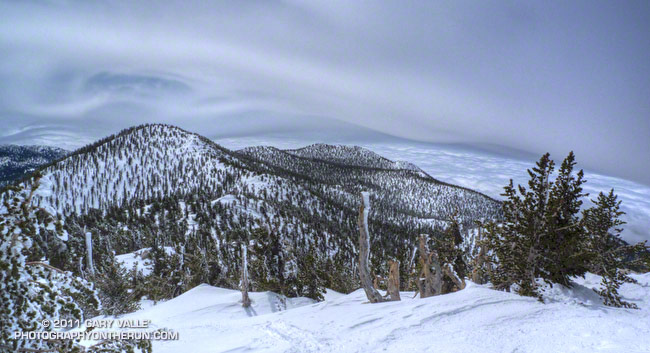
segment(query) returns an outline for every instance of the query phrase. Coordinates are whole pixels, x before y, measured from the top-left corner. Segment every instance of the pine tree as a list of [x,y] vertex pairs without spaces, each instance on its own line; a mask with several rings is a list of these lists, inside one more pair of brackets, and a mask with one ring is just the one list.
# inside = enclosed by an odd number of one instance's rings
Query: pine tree
[[574,176],[573,170],[576,161],[572,152],[563,162],[556,181],[552,183],[550,179],[554,169],[554,163],[547,152],[536,164],[536,167],[528,171],[530,178],[527,189],[521,185],[515,188],[512,181],[504,188],[503,219],[500,223],[492,222],[486,224],[486,240],[491,252],[492,262],[499,264],[490,275],[495,288],[509,290],[513,284],[519,294],[541,298],[538,288],[537,277],[549,283],[559,283],[567,286],[571,285],[570,277],[584,274],[585,270],[586,252],[583,247],[585,235],[580,223],[579,213],[581,204],[583,177],[582,170]]
[[599,193],[598,198],[593,201],[595,207],[589,209],[584,212],[585,226],[589,233],[591,256],[589,267],[591,271],[602,276],[601,289],[596,291],[601,295],[606,305],[618,307],[637,308],[635,304],[624,301],[618,293],[620,286],[624,283],[635,283],[636,281],[627,275],[624,268],[628,266],[637,264],[644,260],[637,254],[647,254],[648,248],[645,241],[634,245],[629,245],[620,240],[621,226],[625,223],[619,217],[624,214],[620,209],[621,202],[617,198],[612,189],[608,194]]
[[583,192],[582,186],[585,182],[582,169],[574,174],[575,157],[571,151],[558,170],[558,176],[550,187],[550,191],[546,205],[544,224],[545,230],[541,238],[542,254],[541,258],[542,262],[540,268],[543,272],[541,277],[549,283],[558,283],[568,287],[571,287],[571,277],[583,275],[587,270],[586,265],[588,261],[589,252],[585,245],[587,236],[583,227],[580,213],[583,197],[589,195]]
[[[0,218],[0,347],[4,350],[40,350],[60,352],[81,352],[86,350],[74,340],[26,340],[13,338],[13,332],[38,331],[51,331],[53,326],[43,325],[44,320],[67,319],[82,321],[85,317],[82,308],[98,309],[100,305],[97,293],[91,284],[67,272],[62,271],[43,262],[33,262],[27,261],[33,238],[36,234],[34,225],[38,223],[35,209],[31,202],[33,194],[38,186],[38,176],[29,191],[19,188],[11,189]],[[150,341],[112,341],[105,343],[106,347],[102,352],[126,352],[138,347],[143,352],[151,352]],[[97,351],[98,347],[93,347],[86,351]]]
[[622,301],[617,291],[622,283],[633,280],[622,271],[625,267],[642,262],[640,255],[648,252],[645,242],[632,246],[626,245],[620,238],[622,221],[618,218],[623,214],[619,208],[620,204],[612,190],[608,195],[600,194],[594,207],[584,210],[581,215],[582,198],[588,195],[581,189],[585,181],[582,170],[574,174],[575,158],[571,152],[562,164],[554,182],[549,181],[555,167],[548,154],[544,155],[533,169],[529,170],[530,180],[527,189],[521,186],[515,188],[511,180],[503,195],[507,198],[502,204],[503,218],[500,222],[490,222],[485,225],[486,243],[490,251],[491,262],[497,266],[490,271],[490,279],[497,289],[510,290],[513,284],[518,294],[541,298],[537,278],[551,284],[559,284],[572,287],[571,277],[582,276],[589,270],[603,276],[603,289],[599,291],[608,305],[630,307],[634,305]]
[[[114,261],[105,263],[97,274],[94,279],[102,304],[102,314],[107,315],[119,315],[135,311],[139,309],[139,286],[131,281],[139,276],[136,270],[128,271]],[[132,276],[135,278],[128,278]]]
[[298,258],[298,281],[299,291],[298,295],[303,296],[320,301],[324,300],[323,294],[325,293],[324,280],[323,281],[324,276],[322,273],[322,268],[318,262],[314,247],[310,244],[308,250]]

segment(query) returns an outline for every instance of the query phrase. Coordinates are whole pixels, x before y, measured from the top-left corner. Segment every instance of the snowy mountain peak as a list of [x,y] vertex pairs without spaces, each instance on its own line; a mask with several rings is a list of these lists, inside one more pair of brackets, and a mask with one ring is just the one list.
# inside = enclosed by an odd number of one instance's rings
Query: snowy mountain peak
[[[110,207],[120,207],[128,201],[201,193],[212,195],[213,200],[226,195],[233,195],[241,200],[267,198],[272,194],[278,195],[277,203],[291,193],[319,204],[341,205],[351,210],[358,208],[358,193],[362,185],[373,193],[376,203],[373,209],[397,223],[412,222],[443,225],[451,214],[458,214],[467,225],[477,218],[490,218],[497,214],[498,206],[497,202],[477,192],[439,182],[412,165],[391,161],[365,148],[318,144],[295,150],[284,151],[271,147],[254,147],[232,152],[199,135],[168,125],[156,124],[133,127],[75,151],[64,159],[42,170],[42,180],[33,201],[53,214],[86,214],[92,209],[105,210]],[[278,206],[266,205],[266,209]]]
[[[500,204],[496,201],[475,191],[443,183],[413,170],[396,168],[391,161],[361,148],[317,145],[298,153],[315,155],[335,161],[300,156],[271,147],[258,147],[232,152],[199,135],[165,125],[144,125],[125,130],[76,151],[64,159],[43,169],[33,202],[53,215],[61,215],[66,231],[74,238],[87,232],[98,235],[99,247],[120,254],[157,246],[185,248],[178,253],[202,250],[223,267],[213,280],[225,286],[233,286],[239,249],[237,242],[252,236],[261,248],[282,251],[287,258],[286,272],[296,275],[299,271],[292,260],[318,248],[320,263],[338,267],[337,279],[332,282],[333,289],[349,290],[349,283],[338,278],[351,278],[356,261],[355,256],[358,211],[361,191],[368,191],[371,206],[368,218],[374,256],[379,259],[396,257],[406,265],[419,234],[442,234],[452,216],[456,217],[471,245],[471,229],[479,219],[493,219],[499,216]],[[376,161],[389,168],[377,167]]]
[[384,169],[403,169],[415,171],[425,174],[420,168],[410,163],[402,161],[392,161],[368,149],[357,146],[333,145],[318,143],[297,149],[288,149],[284,151],[290,154],[301,157],[322,160],[330,162],[354,166]]
[[42,171],[43,176],[35,200],[53,214],[85,213],[91,208],[102,209],[111,205],[120,205],[124,200],[150,198],[157,195],[167,195],[205,185],[216,187],[216,173],[221,167],[219,159],[223,154],[219,146],[200,136],[172,126],[158,124],[140,126],[128,129],[73,152],[66,158]]

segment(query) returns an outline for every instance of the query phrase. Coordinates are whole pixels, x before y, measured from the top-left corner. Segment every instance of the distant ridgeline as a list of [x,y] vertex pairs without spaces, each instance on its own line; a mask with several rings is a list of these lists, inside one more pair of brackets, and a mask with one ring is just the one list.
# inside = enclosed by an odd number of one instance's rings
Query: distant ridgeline
[[0,145],[0,189],[8,184],[21,179],[33,171],[42,166],[46,165],[67,155],[69,152],[60,148],[45,146],[30,146],[8,145]]
[[[133,127],[71,153],[65,158],[40,170],[39,185],[33,196],[33,204],[56,216],[61,222],[57,229],[43,229],[36,236],[31,259],[47,258],[53,266],[78,273],[89,272],[83,260],[85,232],[92,232],[95,267],[99,275],[113,271],[113,256],[147,248],[146,259],[152,270],[141,274],[131,273],[132,283],[142,283],[141,291],[152,299],[173,297],[201,283],[233,288],[238,287],[242,242],[249,243],[249,266],[252,290],[272,290],[285,295],[319,298],[325,287],[345,292],[358,288],[357,263],[358,231],[357,220],[361,190],[370,191],[373,206],[369,221],[372,237],[370,262],[375,275],[386,276],[388,259],[398,259],[404,283],[413,275],[415,242],[422,233],[440,237],[452,218],[460,223],[467,247],[471,247],[476,221],[498,219],[501,203],[478,192],[438,181],[410,163],[394,162],[359,147],[315,145],[296,150],[282,150],[271,147],[254,147],[232,152],[203,137],[172,126],[155,124]],[[64,152],[52,154],[49,160],[59,158]],[[22,184],[29,189],[34,181],[28,180]]]

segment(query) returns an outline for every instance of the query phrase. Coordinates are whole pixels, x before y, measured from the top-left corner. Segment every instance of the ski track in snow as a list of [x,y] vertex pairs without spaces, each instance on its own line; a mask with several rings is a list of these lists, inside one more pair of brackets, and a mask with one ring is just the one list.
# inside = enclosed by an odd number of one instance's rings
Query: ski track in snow
[[404,292],[400,302],[369,304],[362,289],[347,295],[328,291],[325,301],[317,303],[305,298],[289,298],[284,306],[280,297],[272,292],[250,293],[253,303],[249,309],[241,308],[239,291],[201,285],[178,297],[121,317],[119,319],[140,319],[153,320],[150,329],[167,328],[179,333],[179,341],[154,341],[154,353],[179,352],[466,352],[650,352],[650,274],[633,275],[641,284],[625,284],[620,291],[624,297],[637,303],[641,310],[604,307],[590,288],[598,285],[600,278],[590,274],[584,279],[577,279],[575,288],[569,289],[556,286],[548,290],[549,301],[545,304],[535,299],[493,290],[470,282],[465,290],[451,294],[423,299],[412,299],[413,292]]

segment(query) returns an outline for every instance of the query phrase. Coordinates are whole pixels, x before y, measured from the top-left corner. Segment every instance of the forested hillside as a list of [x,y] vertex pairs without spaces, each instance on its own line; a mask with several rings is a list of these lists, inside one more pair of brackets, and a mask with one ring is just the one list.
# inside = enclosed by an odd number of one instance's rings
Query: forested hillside
[[[452,218],[462,224],[463,234],[470,234],[475,221],[493,219],[499,216],[499,203],[477,192],[439,182],[412,165],[392,162],[366,150],[339,146],[315,145],[301,150],[283,151],[268,147],[258,147],[232,152],[198,135],[168,125],[146,125],[128,129],[74,152],[63,160],[40,170],[41,178],[32,202],[61,220],[63,237],[48,237],[44,231],[37,240],[39,255],[48,257],[54,265],[73,271],[87,271],[77,257],[83,252],[81,239],[86,232],[92,232],[96,266],[113,263],[112,256],[145,248],[153,267],[148,280],[160,282],[152,296],[171,297],[202,283],[235,288],[239,279],[240,243],[251,243],[251,273],[253,290],[271,289],[283,294],[319,297],[325,286],[348,292],[357,287],[356,267],[357,214],[362,190],[370,191],[374,207],[370,215],[370,225],[373,235],[371,264],[376,275],[386,274],[386,259],[399,259],[405,279],[416,269],[412,257],[417,237],[423,233],[439,236]],[[161,251],[166,247],[175,251]]]

